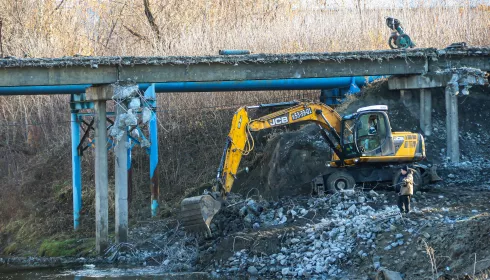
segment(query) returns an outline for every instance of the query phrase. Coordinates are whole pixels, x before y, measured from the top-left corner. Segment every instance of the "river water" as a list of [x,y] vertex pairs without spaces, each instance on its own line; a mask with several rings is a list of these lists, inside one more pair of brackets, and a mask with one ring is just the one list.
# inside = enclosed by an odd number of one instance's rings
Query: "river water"
[[84,267],[74,268],[38,269],[14,271],[0,271],[0,279],[4,280],[15,280],[26,279],[28,280],[41,279],[78,280],[87,279],[138,279],[212,279],[208,273],[163,273],[158,267],[130,268],[125,268],[85,266]]

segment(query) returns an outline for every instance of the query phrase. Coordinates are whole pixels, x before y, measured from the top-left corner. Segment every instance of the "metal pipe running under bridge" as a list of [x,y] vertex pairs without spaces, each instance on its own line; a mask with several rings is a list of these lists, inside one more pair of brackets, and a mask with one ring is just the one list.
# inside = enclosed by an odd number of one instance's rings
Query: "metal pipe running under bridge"
[[[361,87],[383,76],[359,76],[357,77],[316,78],[281,79],[271,80],[254,80],[232,81],[196,82],[177,82],[155,83],[155,91],[160,93],[167,92],[201,92],[236,91],[258,91],[281,90],[303,90],[326,89],[349,87],[353,85]],[[85,92],[85,90],[93,85],[87,84],[81,85],[38,86],[0,87],[0,95],[40,95],[63,94],[80,94]],[[138,85],[141,91],[145,91],[150,85],[149,83],[143,83]]]

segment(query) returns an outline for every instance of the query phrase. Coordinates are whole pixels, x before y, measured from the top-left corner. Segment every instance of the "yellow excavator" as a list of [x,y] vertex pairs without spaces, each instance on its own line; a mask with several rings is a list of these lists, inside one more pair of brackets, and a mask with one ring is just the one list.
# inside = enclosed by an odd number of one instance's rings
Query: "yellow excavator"
[[[414,171],[414,183],[416,188],[433,181],[440,180],[434,169],[420,163],[425,157],[425,145],[423,136],[417,133],[407,132],[392,132],[389,119],[387,113],[388,109],[386,105],[378,105],[359,108],[356,113],[350,114],[342,117],[332,108],[322,103],[294,101],[270,104],[263,104],[255,106],[247,106],[239,108],[234,115],[217,173],[216,182],[211,191],[207,190],[203,195],[187,198],[181,202],[181,220],[185,229],[191,232],[200,232],[211,235],[210,226],[213,216],[218,212],[232,188],[242,156],[250,154],[254,147],[252,132],[298,123],[311,122],[318,124],[323,137],[333,151],[332,157],[326,165],[331,168],[326,168],[325,173],[315,178],[312,182],[312,187],[316,193],[321,194],[326,191],[332,193],[354,188],[356,184],[373,182],[390,181],[397,182],[401,165],[411,164]],[[248,111],[255,108],[284,108],[256,119],[250,119]]]

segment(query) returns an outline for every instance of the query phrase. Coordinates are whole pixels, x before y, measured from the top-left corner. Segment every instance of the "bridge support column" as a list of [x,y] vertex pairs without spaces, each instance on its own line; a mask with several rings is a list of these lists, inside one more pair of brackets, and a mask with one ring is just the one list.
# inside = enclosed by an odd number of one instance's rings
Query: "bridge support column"
[[432,98],[430,89],[420,89],[420,127],[424,134],[424,135],[429,136],[431,135],[432,127],[431,121],[432,105]]
[[74,228],[76,231],[79,227],[79,223],[80,213],[82,201],[82,194],[81,183],[82,185],[81,176],[81,160],[80,155],[78,150],[78,146],[80,142],[80,123],[77,116],[77,111],[73,110],[71,114],[71,123],[72,157],[72,174],[73,196],[73,208]]
[[445,93],[446,111],[446,119],[447,141],[447,156],[450,161],[454,163],[459,163],[460,156],[459,143],[459,133],[458,110],[457,95],[455,95],[454,91],[449,88],[451,87],[446,87]]
[[128,187],[128,208],[131,203],[132,197],[132,142],[130,138],[128,136],[127,143],[128,147],[129,147],[127,151],[127,169]]
[[102,254],[106,249],[108,245],[108,161],[107,148],[106,111],[106,100],[100,100],[95,102],[95,154],[96,152],[95,161],[95,174],[96,196],[96,249],[97,253]]
[[[150,135],[150,178],[151,200],[151,216],[156,217],[158,213],[159,205],[159,183],[158,168],[159,164],[158,149],[158,130],[157,117],[154,111],[149,122]],[[156,108],[157,103],[155,89],[155,85],[153,84],[145,91],[144,96],[146,100],[152,108]]]
[[96,250],[98,254],[102,254],[107,248],[109,243],[108,240],[108,155],[107,151],[106,100],[112,99],[113,91],[112,85],[104,85],[102,86],[96,86],[88,88],[86,93],[87,99],[94,102],[95,151],[95,176],[96,198]]
[[[115,237],[116,243],[127,242],[128,228],[128,152],[129,148],[125,145],[128,143],[128,136],[127,129],[124,129],[121,139],[115,144],[115,180]],[[123,102],[116,105],[116,125],[121,115],[126,112],[126,108]]]
[[400,100],[407,109],[412,110],[415,108],[416,108],[416,102],[414,102],[414,93],[410,90],[404,89],[400,89]]

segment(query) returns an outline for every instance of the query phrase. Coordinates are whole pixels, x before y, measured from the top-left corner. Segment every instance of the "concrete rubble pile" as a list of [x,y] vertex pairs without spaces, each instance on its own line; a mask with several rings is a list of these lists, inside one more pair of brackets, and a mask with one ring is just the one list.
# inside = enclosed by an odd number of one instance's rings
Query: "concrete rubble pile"
[[121,106],[125,112],[117,116],[115,123],[110,130],[110,134],[115,140],[115,142],[119,142],[129,127],[131,132],[132,137],[139,140],[141,147],[149,147],[150,143],[147,138],[140,134],[141,130],[137,128],[140,118],[141,120],[141,124],[147,124],[151,118],[152,113],[149,108],[141,103],[141,96],[137,85],[114,85],[114,94],[113,98],[116,102],[116,106]]
[[[310,198],[305,208],[299,205],[274,208],[270,203],[251,200],[246,201],[240,211],[245,224],[255,229],[283,224],[290,220],[303,218],[311,221],[298,230],[278,236],[282,241],[283,246],[278,253],[267,255],[261,255],[253,254],[246,249],[236,252],[227,261],[223,273],[234,273],[247,271],[248,274],[281,277],[294,277],[335,276],[342,273],[341,265],[351,264],[353,254],[363,259],[373,255],[376,249],[375,240],[377,234],[384,231],[390,231],[401,218],[398,209],[394,206],[385,205],[383,209],[376,210],[369,206],[367,202],[384,204],[383,195],[379,195],[374,191],[367,193],[356,193],[352,191],[325,197]],[[315,216],[321,221],[315,222],[309,217],[317,212],[328,213],[322,218]],[[394,238],[393,246],[400,246],[404,244],[403,236]],[[388,250],[392,248],[384,248]]]
[[133,265],[159,265],[162,271],[193,271],[193,265],[196,261],[198,257],[198,247],[195,238],[187,235],[180,227],[170,228],[165,224],[156,222],[152,224],[130,230],[131,243],[125,243],[117,244],[108,249],[105,255],[110,263],[115,263]]

